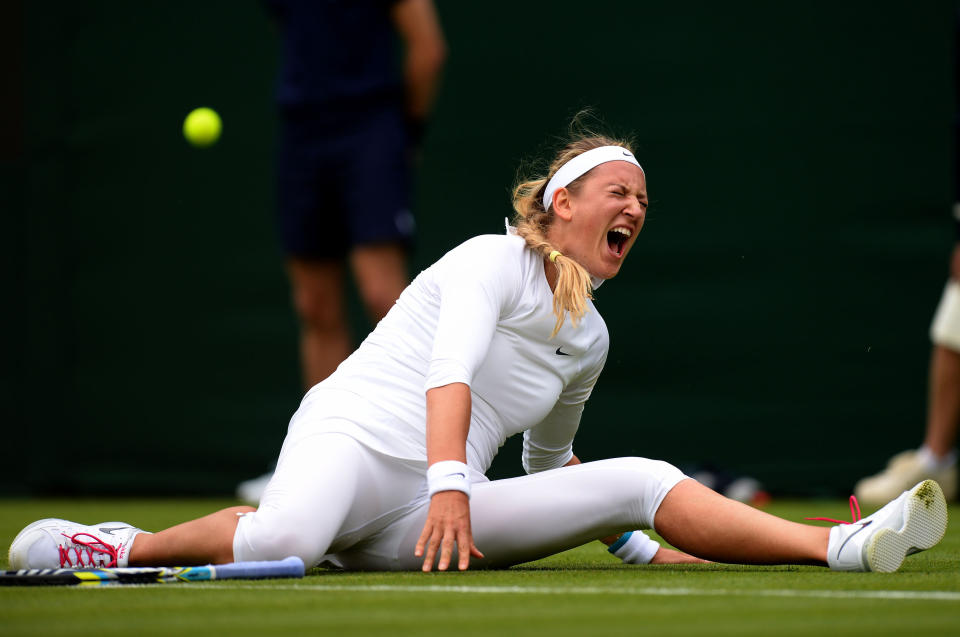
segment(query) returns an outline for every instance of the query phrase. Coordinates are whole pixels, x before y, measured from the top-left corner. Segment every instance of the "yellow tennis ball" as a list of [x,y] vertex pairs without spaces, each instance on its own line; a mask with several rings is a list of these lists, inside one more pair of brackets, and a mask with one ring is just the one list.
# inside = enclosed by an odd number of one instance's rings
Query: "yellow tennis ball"
[[222,124],[220,116],[212,109],[205,107],[195,109],[188,114],[183,123],[183,133],[188,142],[196,147],[207,147],[217,142],[222,130]]

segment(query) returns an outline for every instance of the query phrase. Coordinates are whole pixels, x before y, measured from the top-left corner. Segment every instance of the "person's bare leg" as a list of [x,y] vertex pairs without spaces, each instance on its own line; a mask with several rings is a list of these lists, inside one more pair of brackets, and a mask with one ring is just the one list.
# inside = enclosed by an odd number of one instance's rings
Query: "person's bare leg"
[[291,282],[293,302],[301,327],[301,359],[305,386],[309,388],[329,376],[351,352],[352,345],[344,308],[343,264],[333,261],[309,261],[291,258],[286,265]]
[[354,249],[350,256],[351,264],[361,298],[370,317],[375,322],[383,318],[408,284],[406,253],[401,245],[394,243],[383,243],[360,246]]
[[669,543],[687,553],[712,561],[751,564],[826,564],[829,528],[796,523],[772,516],[747,505],[724,497],[691,479],[680,481],[667,495],[655,515],[655,529]]
[[960,423],[960,353],[938,344],[932,352],[930,370],[928,419],[924,444],[933,454],[940,458],[946,457],[953,449],[957,439],[957,430]]
[[153,534],[141,533],[135,537],[130,549],[129,566],[180,566],[233,563],[233,541],[237,526],[238,514],[256,511],[252,506],[238,506],[222,510],[198,519],[186,522]]

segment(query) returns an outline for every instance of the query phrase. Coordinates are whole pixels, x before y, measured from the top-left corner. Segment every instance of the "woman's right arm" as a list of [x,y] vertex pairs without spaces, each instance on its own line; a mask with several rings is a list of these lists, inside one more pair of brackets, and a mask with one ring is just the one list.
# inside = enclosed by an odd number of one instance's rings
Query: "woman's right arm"
[[[464,244],[440,262],[434,275],[439,293],[439,308],[432,352],[425,380],[426,400],[426,445],[431,502],[426,523],[415,550],[415,557],[424,557],[423,570],[430,571],[439,550],[438,568],[443,571],[448,567],[454,545],[458,548],[458,565],[461,570],[468,568],[470,557],[483,557],[473,544],[469,513],[469,471],[466,466],[466,443],[471,420],[471,383],[475,372],[484,362],[500,316],[517,292],[520,272],[513,260],[501,257],[497,250],[506,251],[502,240],[477,239]],[[436,466],[447,461],[462,463],[459,468],[455,465]]]
[[[447,570],[451,560],[454,546],[458,549],[458,570],[466,570],[469,566],[470,557],[483,558],[482,554],[473,543],[470,519],[469,497],[465,492],[457,490],[442,490],[433,494],[424,528],[415,549],[415,557],[424,557],[422,571],[429,572],[432,568],[439,549],[438,570]],[[433,467],[437,462],[452,461],[466,464],[466,443],[470,420],[471,398],[469,386],[463,383],[452,383],[447,385],[430,389],[426,392],[427,408],[426,437],[428,465]],[[469,486],[469,476],[466,472],[462,477],[464,483]]]

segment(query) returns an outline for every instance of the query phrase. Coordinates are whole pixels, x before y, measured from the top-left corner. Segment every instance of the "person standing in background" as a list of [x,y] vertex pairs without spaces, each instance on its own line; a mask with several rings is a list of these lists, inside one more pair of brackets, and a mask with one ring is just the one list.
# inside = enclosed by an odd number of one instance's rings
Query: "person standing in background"
[[885,502],[884,498],[891,493],[900,493],[902,484],[910,485],[922,479],[934,479],[940,484],[947,500],[956,500],[958,491],[957,453],[955,447],[960,419],[960,201],[954,205],[954,212],[957,217],[957,240],[950,261],[950,274],[932,323],[930,332],[933,343],[930,365],[927,424],[923,444],[919,449],[903,451],[894,456],[883,471],[859,481],[854,488],[855,495],[862,502],[871,505]]
[[[949,263],[949,277],[931,325],[930,336],[933,343],[930,364],[926,429],[923,444],[919,449],[904,451],[894,456],[883,471],[859,481],[853,489],[858,499],[870,505],[886,502],[890,494],[896,493],[921,479],[934,479],[940,484],[947,500],[955,500],[958,494],[957,452],[955,448],[960,420],[960,109],[957,110],[954,123],[954,175],[955,191],[953,212],[956,228],[954,248]],[[957,102],[960,106],[960,9],[955,16],[954,82]]]
[[[349,268],[366,311],[373,323],[382,319],[408,283],[408,255],[416,228],[411,208],[412,164],[436,95],[447,47],[432,0],[266,0],[266,4],[280,31],[281,61],[277,85],[279,148],[277,167],[277,202],[278,226],[294,306],[300,325],[300,353],[304,384],[307,389],[329,376],[354,348],[347,320],[345,279]],[[271,474],[239,484],[236,495],[243,501],[256,504]]]

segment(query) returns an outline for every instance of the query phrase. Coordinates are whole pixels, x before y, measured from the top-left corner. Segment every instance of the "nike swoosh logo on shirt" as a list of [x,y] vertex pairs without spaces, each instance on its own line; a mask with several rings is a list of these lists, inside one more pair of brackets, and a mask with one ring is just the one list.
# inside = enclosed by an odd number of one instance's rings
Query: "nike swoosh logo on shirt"
[[555,353],[555,354],[565,356],[571,356],[571,354],[564,352],[561,349],[561,347],[558,347]]

